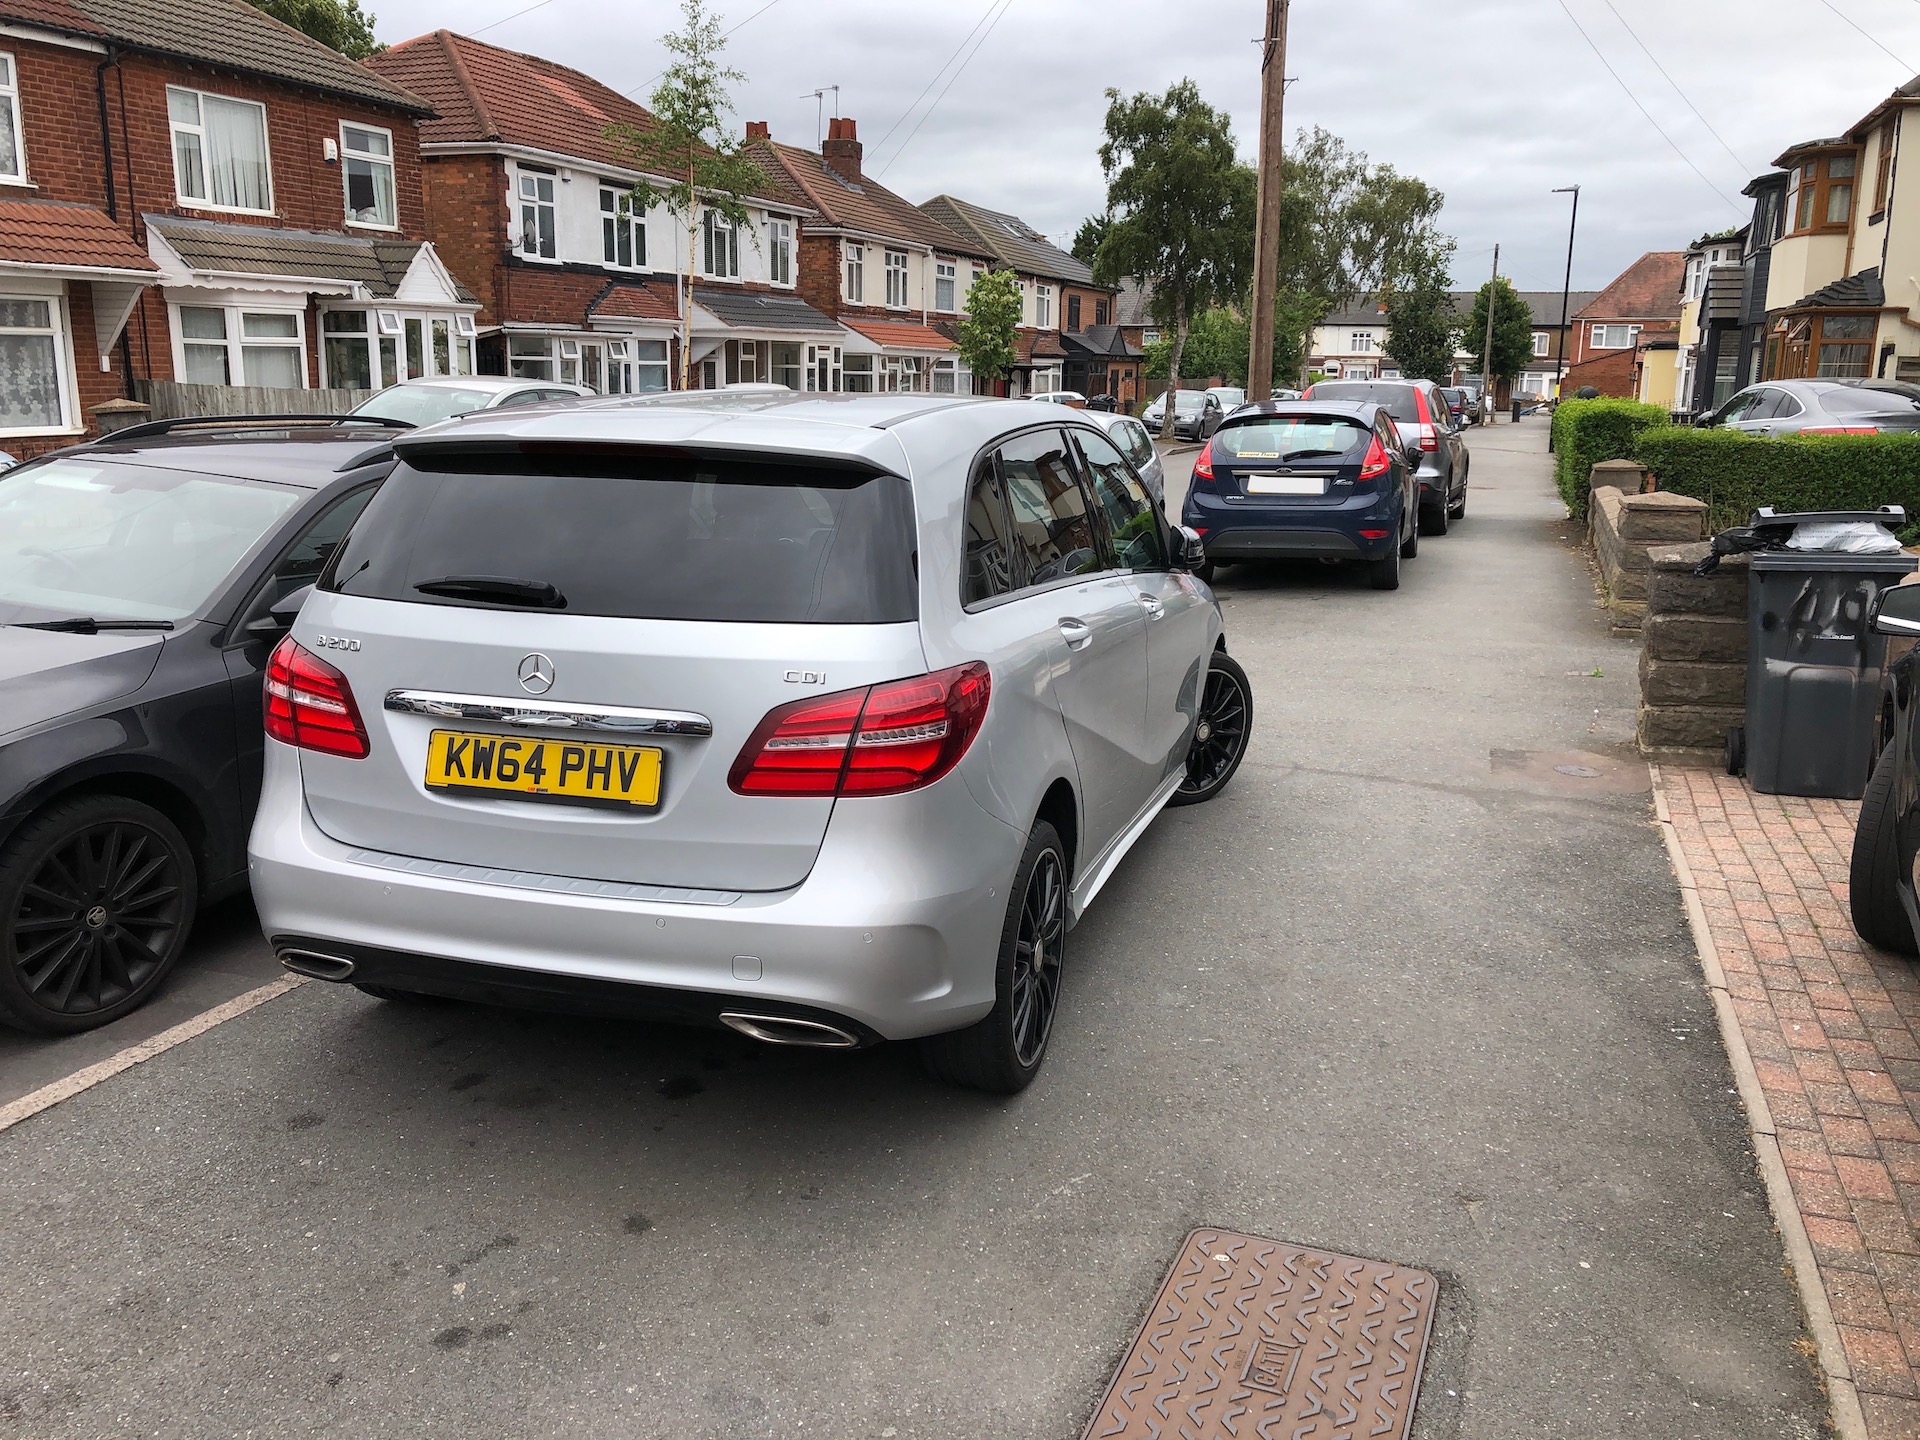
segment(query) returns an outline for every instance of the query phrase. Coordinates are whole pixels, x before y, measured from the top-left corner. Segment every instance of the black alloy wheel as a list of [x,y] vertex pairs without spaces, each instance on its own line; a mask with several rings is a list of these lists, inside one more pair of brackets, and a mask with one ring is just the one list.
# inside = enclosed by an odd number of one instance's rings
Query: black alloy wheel
[[158,987],[183,951],[197,905],[197,874],[191,850],[175,825],[150,807],[114,796],[91,796],[57,805],[24,827],[0,862],[0,1018],[21,1028],[48,1033],[72,1033],[105,1024],[143,1003]]
[[1244,758],[1251,735],[1253,704],[1250,685],[1242,666],[1225,652],[1217,651],[1211,656],[1200,708],[1186,762],[1186,775],[1168,803],[1175,805],[1197,804],[1212,798],[1228,783]]
[[1011,1016],[1014,1059],[1023,1067],[1037,1067],[1048,1043],[1060,995],[1066,926],[1066,885],[1059,850],[1044,849],[1029,873],[1017,924],[1012,968]]

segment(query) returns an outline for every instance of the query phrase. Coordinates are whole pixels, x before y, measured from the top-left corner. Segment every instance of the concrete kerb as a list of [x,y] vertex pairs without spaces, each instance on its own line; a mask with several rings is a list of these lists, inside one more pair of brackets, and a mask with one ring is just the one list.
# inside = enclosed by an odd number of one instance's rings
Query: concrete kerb
[[1656,821],[1668,852],[1736,1084],[1749,1119],[1758,1166],[1792,1271],[1829,1397],[1835,1433],[1839,1440],[1869,1440],[1862,1407],[1806,1228],[1778,1144],[1774,1121],[1736,1013],[1695,883],[1665,803],[1658,764],[1649,764]]

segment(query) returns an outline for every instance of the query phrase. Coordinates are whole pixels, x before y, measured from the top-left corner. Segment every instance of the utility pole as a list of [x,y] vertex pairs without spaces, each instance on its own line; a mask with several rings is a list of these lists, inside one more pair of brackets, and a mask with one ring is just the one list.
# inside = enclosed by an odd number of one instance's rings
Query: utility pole
[[1491,351],[1497,295],[1499,248],[1497,243],[1494,248],[1492,278],[1488,292],[1488,313],[1483,348],[1483,360],[1481,402],[1488,425],[1495,422],[1495,407],[1493,401],[1491,361]]
[[1556,367],[1554,398],[1558,399],[1565,368],[1566,348],[1569,331],[1569,308],[1572,261],[1577,224],[1577,215],[1580,186],[1576,184],[1571,186],[1558,188],[1552,193],[1572,193],[1572,202],[1566,268],[1563,286],[1563,300]]
[[1247,395],[1251,402],[1271,398],[1279,256],[1279,236],[1285,139],[1283,119],[1287,20],[1290,0],[1267,0],[1267,24],[1261,43],[1262,99],[1254,280],[1250,321],[1251,340]]

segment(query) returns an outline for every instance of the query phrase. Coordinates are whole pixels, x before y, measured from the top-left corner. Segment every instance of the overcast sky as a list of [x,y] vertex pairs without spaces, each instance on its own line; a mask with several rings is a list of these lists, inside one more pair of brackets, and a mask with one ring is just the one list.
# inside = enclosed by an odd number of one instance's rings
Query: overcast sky
[[[1567,199],[1554,186],[1582,185],[1574,288],[1599,288],[1646,249],[1679,249],[1697,236],[1747,219],[1741,188],[1791,142],[1835,134],[1920,70],[1920,0],[1564,0],[1371,0],[1293,0],[1287,129],[1316,125],[1446,193],[1441,225],[1458,239],[1456,281],[1479,284],[1501,244],[1501,268],[1522,288],[1557,289],[1565,262]],[[816,137],[815,89],[838,83],[840,113],[856,118],[871,174],[916,202],[943,191],[1017,214],[1063,243],[1105,197],[1097,156],[1107,88],[1159,91],[1185,75],[1233,118],[1236,141],[1250,160],[1257,147],[1257,50],[1265,0],[712,0],[731,26],[728,58],[748,79],[737,88],[738,120],[768,119],[777,138],[810,145]],[[675,0],[550,0],[522,15],[530,0],[370,0],[388,44],[443,26],[575,66],[644,101],[666,59],[657,37],[679,20]],[[1653,120],[1642,114],[1569,19],[1569,10]]]

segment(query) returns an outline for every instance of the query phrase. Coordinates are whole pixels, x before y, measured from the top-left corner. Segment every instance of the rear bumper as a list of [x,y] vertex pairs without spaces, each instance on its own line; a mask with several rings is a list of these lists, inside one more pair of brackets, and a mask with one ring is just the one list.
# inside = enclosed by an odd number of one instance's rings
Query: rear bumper
[[1026,837],[981,810],[958,775],[913,795],[840,803],[811,875],[792,890],[663,900],[600,893],[591,885],[386,855],[346,846],[320,833],[307,812],[294,753],[270,742],[266,779],[250,847],[250,871],[263,928],[279,948],[295,946],[354,961],[353,980],[510,1003],[697,1020],[715,1018],[723,1008],[837,1021],[863,1039],[901,1039],[963,1027],[984,1016],[993,1001],[993,974],[1007,893]]
[[[1284,507],[1225,503],[1217,497],[1191,493],[1183,510],[1182,523],[1200,530],[1209,560],[1224,561],[1295,558],[1370,560],[1382,558],[1398,545],[1401,520],[1394,495],[1363,495],[1336,505]],[[1363,538],[1361,530],[1384,530],[1387,535],[1379,539]]]

